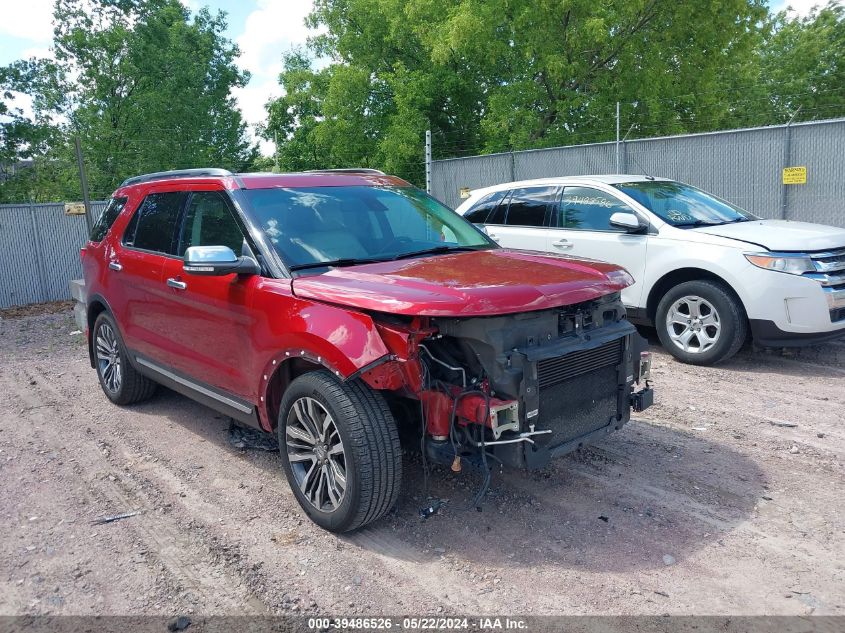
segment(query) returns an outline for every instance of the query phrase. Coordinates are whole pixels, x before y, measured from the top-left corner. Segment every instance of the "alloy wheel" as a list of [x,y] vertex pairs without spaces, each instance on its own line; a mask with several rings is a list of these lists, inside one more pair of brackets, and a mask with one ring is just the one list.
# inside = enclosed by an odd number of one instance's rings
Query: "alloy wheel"
[[341,505],[347,487],[346,468],[346,458],[342,441],[335,422],[328,410],[316,399],[309,397],[301,397],[294,402],[289,411],[286,423],[285,440],[288,459],[296,482],[303,495],[313,507],[322,512],[333,512]]
[[95,351],[98,369],[104,385],[109,392],[116,393],[120,390],[122,378],[121,361],[118,341],[115,332],[108,323],[103,323],[96,332]]
[[667,331],[673,343],[685,352],[692,354],[704,353],[717,344],[721,333],[721,323],[719,315],[715,308],[711,303],[699,296],[691,295],[682,297],[673,303],[666,315],[666,324]]

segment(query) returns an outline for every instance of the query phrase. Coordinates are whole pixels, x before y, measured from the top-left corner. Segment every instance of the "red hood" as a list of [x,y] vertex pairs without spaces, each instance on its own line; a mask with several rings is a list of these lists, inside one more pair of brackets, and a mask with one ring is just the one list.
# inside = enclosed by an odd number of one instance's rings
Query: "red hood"
[[607,273],[621,269],[617,266],[601,262],[503,249],[496,249],[443,255],[338,268],[323,274],[298,278],[293,281],[293,291],[297,296],[369,310],[398,314],[434,316],[487,316],[537,310],[579,303],[619,291],[631,283],[627,274],[608,277]]

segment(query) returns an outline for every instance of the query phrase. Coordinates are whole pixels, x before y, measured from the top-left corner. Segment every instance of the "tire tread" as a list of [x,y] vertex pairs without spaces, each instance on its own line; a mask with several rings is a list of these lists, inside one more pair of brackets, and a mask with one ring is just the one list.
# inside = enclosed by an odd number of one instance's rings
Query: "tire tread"
[[[321,370],[306,374],[296,379],[295,383],[306,384],[329,400],[344,418],[343,423],[353,440],[357,465],[359,502],[354,515],[342,524],[333,527],[333,531],[344,532],[353,531],[382,517],[396,504],[401,489],[402,469],[402,456],[397,425],[384,398],[379,393],[360,381],[340,382],[329,371]],[[284,451],[284,419],[279,419],[280,449]],[[282,407],[280,416],[285,416],[287,407]]]
[[[120,347],[121,363],[121,388],[118,394],[112,397],[103,385],[103,390],[112,402],[119,405],[129,405],[141,402],[152,397],[157,388],[157,383],[138,372],[129,361],[127,351],[114,318],[108,312],[103,312],[96,318],[93,336],[95,337],[101,321],[107,321],[115,333]],[[99,369],[97,371],[99,380]]]

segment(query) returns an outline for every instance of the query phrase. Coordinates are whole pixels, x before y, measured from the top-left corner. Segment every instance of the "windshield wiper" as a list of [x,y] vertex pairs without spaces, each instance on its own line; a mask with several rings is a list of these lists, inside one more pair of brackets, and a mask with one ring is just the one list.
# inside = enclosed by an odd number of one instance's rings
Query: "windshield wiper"
[[289,271],[295,271],[318,268],[329,267],[338,267],[351,266],[363,264],[381,262],[385,261],[384,259],[362,258],[342,258],[338,259],[321,262],[317,262],[294,265],[289,267]]
[[697,220],[691,223],[685,223],[679,224],[673,225],[677,227],[681,226],[683,227],[690,226],[694,227],[703,226],[718,226],[735,223],[749,221],[748,218],[741,217],[735,219],[711,222],[707,222],[702,220]]
[[688,227],[711,226],[716,226],[724,223],[722,222],[707,222],[699,219],[692,222],[685,222],[671,225],[677,227]]
[[393,260],[398,260],[422,255],[446,253],[449,252],[460,252],[481,250],[485,247],[483,245],[475,247],[465,246],[449,246],[443,245],[406,253],[399,254],[391,258]]

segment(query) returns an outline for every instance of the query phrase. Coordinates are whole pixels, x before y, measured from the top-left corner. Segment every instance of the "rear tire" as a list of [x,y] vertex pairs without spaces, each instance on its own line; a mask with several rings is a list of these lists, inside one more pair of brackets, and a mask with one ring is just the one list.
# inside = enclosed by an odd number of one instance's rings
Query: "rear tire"
[[310,519],[323,528],[333,532],[349,532],[381,518],[396,504],[401,486],[402,464],[397,425],[383,396],[359,381],[341,382],[328,372],[321,370],[303,375],[294,380],[286,390],[281,405],[277,431],[284,470],[296,498]]
[[728,286],[718,281],[706,280],[695,280],[682,283],[670,289],[661,299],[656,310],[655,325],[659,338],[666,351],[682,362],[697,365],[713,365],[724,361],[735,355],[745,342],[748,331],[748,323],[743,307]]
[[114,319],[108,312],[102,312],[96,319],[92,335],[95,364],[99,381],[105,395],[115,404],[126,405],[137,403],[148,399],[154,394],[157,384],[134,369],[129,360],[127,352]]

